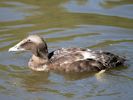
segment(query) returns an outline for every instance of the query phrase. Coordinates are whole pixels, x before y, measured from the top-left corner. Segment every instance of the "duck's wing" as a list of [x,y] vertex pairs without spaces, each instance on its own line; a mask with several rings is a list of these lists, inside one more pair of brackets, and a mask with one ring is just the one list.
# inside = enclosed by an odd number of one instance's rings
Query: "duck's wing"
[[92,51],[87,49],[75,48],[70,48],[66,49],[62,48],[52,52],[51,55],[52,55],[50,59],[51,63],[54,65],[53,69],[58,70],[63,70],[68,72],[72,71],[72,72],[76,71],[74,72],[92,71],[99,71],[105,69],[107,69],[121,65],[124,63],[124,59],[118,56],[108,52],[98,51]]
[[96,58],[95,54],[89,49],[75,48],[62,48],[60,49],[59,49],[50,53],[49,54],[49,59],[53,61],[53,60],[57,60],[61,58],[65,58],[70,59],[74,61],[80,60],[83,59],[81,60],[89,59],[93,58],[92,59]]
[[49,55],[50,61],[53,65],[53,69],[56,70],[63,70],[68,72],[72,71],[79,72],[91,70],[91,71],[95,69],[96,70],[98,70],[93,67],[94,66],[101,66],[103,65],[99,62],[94,60],[96,59],[96,57],[95,53],[94,53],[90,50],[89,49],[73,48],[66,48],[68,49],[61,48],[63,49],[59,49],[50,53]]

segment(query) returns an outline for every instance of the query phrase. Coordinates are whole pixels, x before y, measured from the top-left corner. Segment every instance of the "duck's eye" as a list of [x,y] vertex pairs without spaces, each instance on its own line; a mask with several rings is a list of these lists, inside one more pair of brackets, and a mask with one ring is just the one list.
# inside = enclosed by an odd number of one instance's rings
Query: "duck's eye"
[[30,38],[29,40],[28,38],[28,42],[31,42]]

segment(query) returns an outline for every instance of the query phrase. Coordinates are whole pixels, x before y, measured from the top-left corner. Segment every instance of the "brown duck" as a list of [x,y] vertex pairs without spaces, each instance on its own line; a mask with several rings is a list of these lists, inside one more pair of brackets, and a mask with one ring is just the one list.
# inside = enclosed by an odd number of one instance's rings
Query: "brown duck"
[[29,68],[30,68],[35,71],[48,71],[52,70],[70,72],[80,72],[89,71],[87,72],[99,71],[112,68],[123,65],[125,60],[125,59],[109,52],[99,51],[93,51],[89,49],[75,48],[63,48],[55,50],[49,53],[48,50],[47,45],[45,41],[42,37],[35,35],[31,35],[24,39],[13,47],[8,50],[11,51],[31,51],[33,55],[32,56],[28,64]]

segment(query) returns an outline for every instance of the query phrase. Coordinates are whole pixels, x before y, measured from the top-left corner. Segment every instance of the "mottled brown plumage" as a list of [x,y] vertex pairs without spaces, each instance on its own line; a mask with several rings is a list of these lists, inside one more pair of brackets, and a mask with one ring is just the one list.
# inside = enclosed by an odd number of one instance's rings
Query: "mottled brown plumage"
[[27,50],[32,52],[33,54],[28,64],[30,69],[37,71],[48,71],[53,70],[69,72],[75,72],[94,71],[98,71],[102,70],[107,69],[118,66],[123,65],[125,60],[123,58],[108,52],[98,51],[92,51],[88,49],[76,48],[64,48],[58,49],[49,53],[48,52],[47,45],[43,38],[40,37],[36,35],[31,35],[13,47],[8,50],[11,51],[25,51]]

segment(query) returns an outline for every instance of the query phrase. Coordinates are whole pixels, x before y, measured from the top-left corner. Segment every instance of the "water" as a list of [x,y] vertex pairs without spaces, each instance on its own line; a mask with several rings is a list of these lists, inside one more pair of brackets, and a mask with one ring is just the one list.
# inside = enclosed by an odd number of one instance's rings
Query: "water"
[[[0,0],[0,99],[3,100],[53,100],[101,100],[105,99],[112,100],[133,100],[133,60],[132,62],[133,56],[133,1],[131,0]],[[8,49],[28,35],[31,34],[38,34],[45,38],[48,44],[50,51],[58,48],[65,47],[81,47],[85,48],[98,49],[108,51],[124,56],[128,59],[127,66],[116,68],[106,72],[100,76],[90,73],[75,73],[71,74],[59,73],[49,72],[51,73],[37,72],[33,72],[27,67],[27,63],[31,55],[30,53],[9,53]]]

